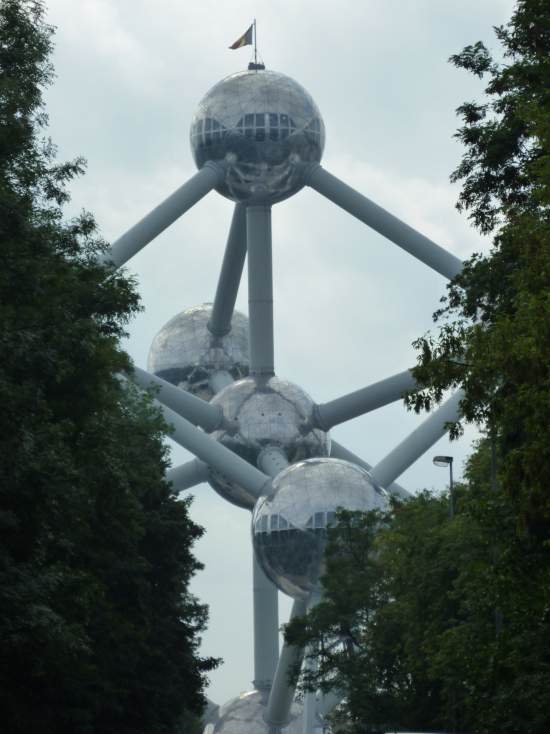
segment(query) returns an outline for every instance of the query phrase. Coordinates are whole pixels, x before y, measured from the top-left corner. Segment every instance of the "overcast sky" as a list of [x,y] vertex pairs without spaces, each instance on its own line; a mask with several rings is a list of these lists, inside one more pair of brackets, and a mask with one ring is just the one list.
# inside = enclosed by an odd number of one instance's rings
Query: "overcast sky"
[[[323,166],[463,259],[488,246],[453,207],[459,190],[447,180],[461,157],[461,147],[452,137],[457,125],[456,106],[481,94],[483,84],[447,63],[449,55],[480,39],[498,52],[492,28],[511,17],[512,0],[346,0],[330,3],[317,0],[232,0],[231,4],[202,0],[49,0],[49,19],[57,28],[54,62],[58,79],[46,95],[51,133],[62,159],[82,155],[88,160],[88,174],[74,185],[69,214],[86,208],[94,213],[105,238],[113,241],[195,172],[187,136],[194,109],[207,90],[223,77],[247,67],[251,49],[227,50],[257,17],[259,50],[267,66],[295,78],[310,92],[324,117],[327,137]],[[412,341],[431,327],[431,315],[445,289],[444,279],[309,189],[273,208],[276,373],[301,385],[320,403],[414,365]],[[226,663],[211,675],[210,697],[219,704],[250,687],[252,676],[250,514],[226,504],[206,484],[194,489],[193,518],[207,529],[196,551],[205,568],[194,581],[194,592],[210,606],[210,623],[203,642],[203,653],[223,657]],[[149,346],[156,332],[177,312],[213,298],[233,205],[213,192],[127,264],[129,272],[135,274],[145,310],[131,323],[127,348],[137,365],[145,367]],[[339,427],[333,436],[371,463],[377,462],[423,420],[398,403]],[[476,432],[470,429],[458,443],[443,439],[398,479],[406,488],[443,490],[449,476],[431,464],[434,453],[453,454],[458,475]],[[189,457],[181,448],[172,450],[175,466]],[[241,289],[236,307],[246,312],[246,288]],[[287,619],[290,601],[281,598],[281,622]]]

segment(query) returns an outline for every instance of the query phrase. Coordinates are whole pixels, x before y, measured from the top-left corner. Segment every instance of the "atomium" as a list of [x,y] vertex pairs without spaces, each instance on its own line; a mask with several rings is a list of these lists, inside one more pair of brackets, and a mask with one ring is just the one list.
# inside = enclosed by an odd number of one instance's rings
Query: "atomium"
[[[410,369],[316,406],[302,388],[275,376],[274,342],[271,205],[289,198],[305,184],[449,280],[462,270],[461,260],[356,191],[319,165],[323,153],[325,132],[322,118],[310,95],[290,77],[258,67],[233,75],[216,84],[201,101],[191,124],[191,146],[198,172],[119,238],[101,258],[108,269],[119,268],[213,189],[236,203],[213,307],[207,304],[183,311],[166,324],[154,339],[149,356],[148,369],[158,377],[156,404],[173,430],[172,439],[197,457],[170,472],[178,491],[209,481],[223,499],[253,512],[254,685],[257,689],[217,709],[207,724],[206,734],[267,734],[288,720],[287,734],[312,734],[318,712],[326,713],[341,700],[341,691],[333,691],[317,707],[314,693],[305,694],[303,722],[293,700],[295,689],[289,683],[289,672],[303,663],[303,652],[286,643],[280,652],[277,588],[294,597],[293,614],[303,614],[317,599],[327,533],[340,507],[350,510],[386,510],[389,498],[382,486],[401,498],[409,494],[394,481],[445,433],[449,425],[460,417],[461,392],[456,393],[373,467],[330,438],[327,430],[398,400],[416,385]],[[246,254],[248,258],[249,318],[234,310]],[[316,287],[304,277],[304,290]],[[142,373],[140,380],[146,388],[148,376]],[[172,385],[191,393],[183,396]]]
[[341,508],[354,511],[387,510],[389,506],[389,496],[385,491],[376,486],[367,472],[355,464],[332,458],[315,458],[296,463],[284,470],[273,480],[272,494],[259,500],[255,507],[252,518],[252,531],[254,547],[259,561],[268,578],[283,592],[293,597],[307,599],[310,594],[320,590],[319,580],[324,570],[324,554],[328,526],[335,525],[337,509]]
[[248,326],[248,318],[238,311],[234,312],[230,332],[224,336],[215,336],[208,330],[208,324],[212,314],[212,304],[207,303],[187,309],[175,316],[162,327],[153,340],[148,356],[148,370],[167,381],[208,401],[214,394],[212,382],[213,377],[225,373],[230,376],[228,381],[246,376],[249,369]]
[[[211,434],[215,439],[253,465],[257,465],[260,454],[265,447],[275,447],[281,450],[289,463],[316,456],[329,456],[330,440],[326,432],[313,428],[309,422],[314,404],[309,395],[298,386],[286,380],[274,377],[249,377],[227,386],[212,399],[212,404],[221,407],[229,425],[236,424],[236,430],[221,429]],[[210,483],[220,495],[234,504],[251,509],[257,499],[243,487],[217,473],[212,473]]]
[[324,124],[318,109],[311,97],[296,81],[282,74],[271,70],[240,72],[226,78],[214,86],[200,102],[192,122],[190,136],[192,151],[198,169],[209,161],[219,162],[225,166],[225,180],[218,188],[218,192],[236,202],[275,203],[291,196],[304,186],[303,173],[304,164],[320,162],[322,156],[325,135]]

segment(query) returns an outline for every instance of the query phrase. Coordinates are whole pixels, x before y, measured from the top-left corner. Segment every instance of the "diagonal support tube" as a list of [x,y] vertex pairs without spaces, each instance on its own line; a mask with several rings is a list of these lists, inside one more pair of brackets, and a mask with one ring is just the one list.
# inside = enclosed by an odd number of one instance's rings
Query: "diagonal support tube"
[[343,396],[327,403],[316,405],[314,409],[312,419],[315,426],[326,431],[337,425],[372,411],[400,399],[404,393],[416,387],[417,384],[412,375],[411,371],[407,370],[366,387]]
[[222,182],[225,173],[221,166],[212,162],[208,162],[185,183],[172,194],[114,242],[111,247],[100,259],[103,264],[113,263],[117,268],[124,264],[208,193]]
[[246,214],[246,207],[241,204],[236,204],[234,210],[220,275],[214,300],[212,312],[208,326],[210,332],[216,336],[223,336],[230,332],[232,318],[247,251]]
[[398,477],[421,456],[447,432],[446,424],[458,420],[460,402],[463,397],[463,391],[459,390],[433,413],[417,428],[373,468],[371,473],[374,479],[384,488]]
[[168,482],[172,484],[172,493],[176,495],[183,491],[208,481],[209,475],[209,470],[207,465],[203,462],[196,458],[179,466],[171,469],[167,472],[165,477]]
[[452,280],[461,270],[463,265],[461,260],[367,198],[317,164],[313,164],[306,173],[306,183],[334,203],[439,273]]
[[[356,464],[360,466],[370,473],[374,467],[353,453],[337,442],[332,439],[331,442],[331,456]],[[401,499],[406,499],[411,498],[412,494],[395,482],[392,482],[390,485],[384,488],[392,495]]]
[[271,479],[262,472],[209,436],[169,408],[155,400],[154,402],[161,411],[167,423],[172,426],[173,430],[170,436],[174,441],[194,454],[211,468],[219,472],[234,482],[241,485],[249,492],[257,497],[270,493]]
[[175,386],[161,378],[137,367],[134,367],[134,372],[128,376],[138,386],[145,390],[152,386],[158,390],[155,396],[158,401],[194,424],[199,426],[208,432],[212,432],[221,426],[223,422],[223,412],[220,406],[213,405]]
[[[272,727],[284,727],[288,722],[291,707],[295,693],[296,685],[289,684],[289,676],[291,671],[295,666],[300,665],[304,655],[304,649],[285,643],[282,649],[268,701],[265,716],[266,723]],[[293,604],[290,619],[305,615],[307,608],[307,600],[296,599]]]
[[247,227],[248,279],[250,347],[250,371],[252,375],[265,375],[270,376],[274,374],[273,294],[272,259],[271,207],[265,205],[253,205],[246,208]]

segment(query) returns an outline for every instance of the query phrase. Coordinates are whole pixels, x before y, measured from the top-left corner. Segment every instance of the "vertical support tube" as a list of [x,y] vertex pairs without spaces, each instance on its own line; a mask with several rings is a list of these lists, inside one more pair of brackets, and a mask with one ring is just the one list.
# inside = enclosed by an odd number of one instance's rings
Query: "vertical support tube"
[[[289,683],[289,672],[303,660],[304,650],[300,648],[285,643],[282,649],[266,709],[265,718],[267,724],[272,727],[283,727],[288,723],[290,711],[295,692],[296,686]],[[291,620],[298,616],[303,616],[307,610],[307,600],[295,599],[291,613]]]
[[261,691],[269,691],[272,685],[279,657],[279,646],[278,591],[265,575],[258,562],[255,553],[253,553],[253,609],[254,631],[254,677],[253,684],[255,688]]
[[[306,691],[304,697],[302,724],[302,734],[313,734],[317,710],[316,691]],[[315,673],[318,667],[318,659],[305,657],[304,668],[306,672]],[[321,596],[319,592],[313,592],[310,597],[308,604],[308,612],[319,603]],[[311,654],[312,649],[308,650]]]
[[246,214],[247,218],[248,285],[249,299],[250,359],[250,371],[252,375],[272,376],[274,372],[273,296],[271,218],[271,208],[266,205],[247,206]]
[[[258,562],[255,553],[253,553],[253,600],[254,622],[254,687],[259,690],[270,691],[279,657],[279,636],[278,593],[277,589],[265,575]],[[261,451],[258,463],[260,470],[270,476],[274,477],[288,465],[288,461],[279,448],[268,446]]]
[[236,204],[234,210],[229,234],[219,279],[214,300],[212,312],[208,325],[209,331],[216,336],[223,336],[230,332],[231,322],[246,256],[247,246],[246,223],[246,213],[244,205]]

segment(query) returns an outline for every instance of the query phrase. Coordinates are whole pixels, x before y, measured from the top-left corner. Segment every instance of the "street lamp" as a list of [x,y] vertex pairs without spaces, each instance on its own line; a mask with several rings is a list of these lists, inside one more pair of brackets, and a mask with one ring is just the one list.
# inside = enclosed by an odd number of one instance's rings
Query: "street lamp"
[[454,517],[454,506],[453,483],[453,456],[440,456],[442,455],[433,457],[433,465],[441,467],[449,466],[450,476],[450,483],[449,487],[450,497],[450,502],[449,515],[451,519]]

